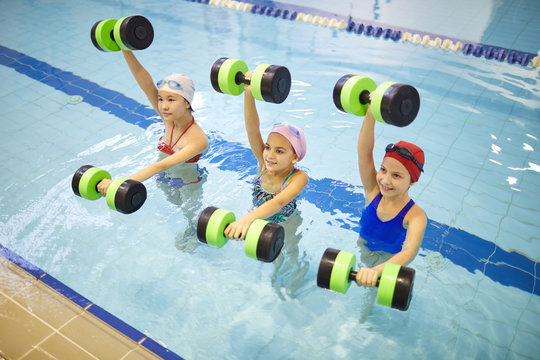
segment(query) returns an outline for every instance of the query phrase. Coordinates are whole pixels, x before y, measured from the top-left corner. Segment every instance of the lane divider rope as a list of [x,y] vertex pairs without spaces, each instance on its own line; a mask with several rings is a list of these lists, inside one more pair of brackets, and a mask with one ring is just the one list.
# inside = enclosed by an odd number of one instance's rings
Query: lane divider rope
[[384,27],[377,23],[354,19],[349,16],[347,20],[336,17],[327,16],[292,10],[291,5],[274,2],[275,5],[281,6],[280,8],[233,0],[185,0],[188,1],[245,12],[300,22],[336,29],[380,39],[398,41],[415,45],[421,45],[425,48],[439,49],[450,52],[459,53],[468,56],[483,57],[488,60],[506,61],[511,64],[518,64],[525,67],[536,68],[540,67],[540,51],[536,54],[495,46],[455,39],[438,35],[409,31],[402,29]]

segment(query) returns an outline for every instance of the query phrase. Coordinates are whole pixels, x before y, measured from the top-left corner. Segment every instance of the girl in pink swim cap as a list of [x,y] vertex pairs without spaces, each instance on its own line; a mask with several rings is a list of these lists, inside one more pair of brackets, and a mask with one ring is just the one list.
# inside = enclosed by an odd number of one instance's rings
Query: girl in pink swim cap
[[[208,146],[208,139],[206,135],[196,122],[192,114],[192,103],[194,95],[194,88],[193,81],[184,74],[172,74],[160,80],[155,83],[148,72],[139,62],[132,51],[121,50],[125,59],[135,79],[162,120],[165,128],[165,135],[159,140],[157,148],[161,155],[158,161],[147,166],[136,173],[128,177],[141,182],[178,164],[196,163]],[[199,182],[199,172],[195,165],[187,165],[185,169],[177,169],[186,184]],[[99,182],[98,189],[101,194],[105,195],[111,181],[106,179]]]
[[[283,123],[274,125],[265,143],[260,132],[260,123],[254,99],[249,85],[244,85],[244,113],[246,130],[251,148],[258,162],[259,168],[258,175],[255,180],[253,192],[255,209],[229,225],[224,232],[227,237],[233,239],[244,239],[248,228],[255,219],[266,219],[276,223],[284,221],[296,210],[296,199],[308,182],[308,175],[303,171],[295,168],[295,164],[304,158],[306,151],[306,141],[302,129],[291,124]],[[251,72],[246,72],[246,79],[251,79]]]

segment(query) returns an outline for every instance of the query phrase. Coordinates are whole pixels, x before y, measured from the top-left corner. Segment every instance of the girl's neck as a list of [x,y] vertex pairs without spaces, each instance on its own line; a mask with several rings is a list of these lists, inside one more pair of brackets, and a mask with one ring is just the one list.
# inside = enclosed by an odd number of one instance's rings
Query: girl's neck
[[267,169],[266,172],[268,175],[276,177],[285,177],[294,170],[294,166],[292,163],[291,166],[279,171],[271,171]]
[[177,131],[183,132],[191,123],[192,119],[193,118],[191,113],[190,112],[186,112],[180,119],[176,120],[170,121],[168,128],[171,130],[174,128],[175,133]]
[[407,191],[405,193],[394,196],[382,196],[381,202],[387,205],[394,207],[400,208],[410,201],[410,198]]

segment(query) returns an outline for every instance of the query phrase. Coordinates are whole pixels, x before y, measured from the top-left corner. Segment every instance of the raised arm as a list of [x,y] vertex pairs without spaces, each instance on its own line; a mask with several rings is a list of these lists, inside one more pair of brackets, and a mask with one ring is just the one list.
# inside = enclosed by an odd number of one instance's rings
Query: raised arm
[[[244,114],[245,126],[251,148],[258,162],[260,168],[262,168],[264,164],[263,157],[263,153],[265,145],[260,130],[260,122],[255,103],[255,100],[251,92],[249,85],[245,85],[244,98]],[[246,79],[251,79],[251,72],[246,72]]]
[[358,150],[358,163],[361,180],[364,187],[367,203],[372,201],[379,191],[376,179],[377,172],[374,163],[373,155],[374,143],[375,143],[374,134],[375,120],[369,108],[364,119],[358,139],[357,152]]
[[151,104],[155,110],[159,115],[158,106],[158,99],[157,97],[158,91],[150,75],[146,69],[142,66],[135,56],[132,51],[121,50],[125,59],[133,75],[140,87],[144,92]]

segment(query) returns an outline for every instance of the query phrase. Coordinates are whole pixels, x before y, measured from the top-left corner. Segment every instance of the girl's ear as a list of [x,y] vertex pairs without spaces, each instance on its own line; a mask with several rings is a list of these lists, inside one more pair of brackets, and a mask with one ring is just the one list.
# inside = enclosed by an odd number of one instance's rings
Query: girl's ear
[[293,165],[297,163],[298,161],[298,157],[296,154],[295,157],[292,161],[292,163]]

